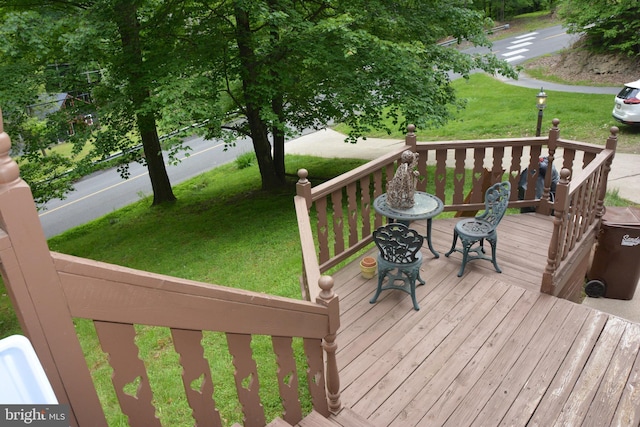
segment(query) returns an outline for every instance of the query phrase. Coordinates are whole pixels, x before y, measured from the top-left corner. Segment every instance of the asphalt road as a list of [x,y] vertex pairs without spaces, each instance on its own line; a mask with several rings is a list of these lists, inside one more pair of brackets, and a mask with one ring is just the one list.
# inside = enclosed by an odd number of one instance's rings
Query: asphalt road
[[[126,180],[122,178],[115,168],[97,172],[86,177],[74,184],[74,189],[64,200],[54,199],[45,204],[39,215],[46,237],[52,237],[69,229],[105,215],[153,194],[147,168],[137,163],[131,163],[130,168],[130,177]],[[237,140],[236,145],[225,150],[223,141],[212,141],[198,137],[189,139],[184,144],[192,149],[181,155],[181,161],[176,165],[167,165],[167,171],[172,185],[182,182],[213,168],[232,161],[241,154],[254,150],[249,138]]]
[[[85,177],[74,185],[75,189],[63,200],[52,200],[46,204],[40,214],[41,221],[46,237],[51,237],[96,218],[100,217],[152,194],[147,168],[135,163],[130,165],[130,179],[123,180],[115,169],[102,171]],[[567,34],[559,25],[497,41],[491,48],[472,48],[464,51],[470,53],[490,51],[511,64],[516,65],[529,59],[557,51],[571,45],[577,36]],[[201,138],[192,138],[185,144],[192,148],[179,164],[167,166],[170,182],[174,185],[221,165],[233,161],[238,155],[253,150],[250,139],[238,140],[235,147],[224,150],[224,142],[205,140]]]

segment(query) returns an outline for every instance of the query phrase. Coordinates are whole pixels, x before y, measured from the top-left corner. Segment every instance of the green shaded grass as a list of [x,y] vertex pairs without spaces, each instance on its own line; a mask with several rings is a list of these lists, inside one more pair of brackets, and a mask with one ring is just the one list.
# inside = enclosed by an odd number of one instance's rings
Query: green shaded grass
[[[458,112],[454,112],[454,119],[440,128],[416,130],[418,141],[464,140],[474,139],[514,138],[535,136],[538,118],[535,99],[540,89],[531,89],[507,84],[485,74],[473,74],[468,80],[458,79],[452,82],[458,98],[466,100],[466,108]],[[619,124],[611,116],[614,95],[588,94],[544,90],[547,95],[547,107],[544,111],[541,134],[546,135],[552,124],[553,118],[558,118],[561,138],[603,145],[610,134],[610,127],[615,126],[619,127],[618,142],[618,151],[640,154],[640,129]],[[384,132],[370,132],[369,137],[402,139],[405,131],[398,129],[389,136]],[[334,127],[338,132],[348,133],[349,128],[343,125],[338,125]],[[393,129],[391,121],[387,125]]]

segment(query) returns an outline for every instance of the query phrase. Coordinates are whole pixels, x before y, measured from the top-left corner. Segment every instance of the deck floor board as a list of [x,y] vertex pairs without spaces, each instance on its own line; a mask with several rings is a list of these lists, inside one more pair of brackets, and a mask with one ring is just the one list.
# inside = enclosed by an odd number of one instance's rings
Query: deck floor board
[[[410,296],[402,291],[384,291],[374,305],[369,302],[375,291],[378,278],[365,279],[360,276],[356,260],[335,273],[335,291],[340,298],[341,326],[337,336],[342,404],[376,426],[437,426],[612,425],[638,425],[640,418],[640,325],[577,304],[540,293],[539,289],[547,256],[545,248],[535,244],[535,240],[547,241],[552,229],[552,218],[529,214],[506,216],[498,232],[498,263],[504,272],[497,273],[490,262],[480,260],[469,263],[462,277],[457,277],[462,256],[443,256],[451,244],[456,218],[433,220],[432,244],[441,256],[437,258],[424,246],[421,276],[427,284],[416,288],[420,310],[414,311]],[[411,226],[424,233],[426,224],[415,223]],[[376,256],[377,250],[372,247],[367,254]]]

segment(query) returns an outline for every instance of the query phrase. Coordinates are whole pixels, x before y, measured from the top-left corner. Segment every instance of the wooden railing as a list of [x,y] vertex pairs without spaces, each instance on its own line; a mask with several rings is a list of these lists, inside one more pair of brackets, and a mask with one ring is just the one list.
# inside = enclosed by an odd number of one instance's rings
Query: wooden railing
[[[192,420],[184,419],[185,424],[222,426],[222,419],[214,398],[214,383],[206,350],[214,353],[215,362],[232,358],[235,384],[221,384],[236,391],[245,426],[265,426],[267,422],[261,400],[260,383],[251,343],[255,336],[270,336],[277,371],[272,374],[277,379],[283,419],[293,425],[303,418],[298,373],[306,371],[306,387],[314,410],[326,416],[341,409],[335,339],[339,324],[338,297],[332,292],[333,280],[330,276],[314,276],[320,290],[313,302],[288,299],[141,271],[66,255],[50,252],[37,213],[30,189],[20,178],[17,164],[9,157],[10,139],[4,131],[0,113],[0,265],[3,279],[24,334],[31,340],[59,401],[70,406],[70,424],[76,426],[107,426],[103,400],[98,394],[74,324],[75,319],[90,319],[95,327],[97,338],[111,365],[113,392],[129,425],[146,427],[160,425],[152,383],[166,373],[150,369],[137,344],[138,328],[142,326],[168,328],[172,345],[179,358],[182,374],[173,380],[184,387],[183,404],[190,409]],[[222,332],[228,349],[206,349],[202,342],[206,331]],[[302,339],[304,361],[297,361],[293,339]]]
[[543,277],[542,292],[570,299],[579,294],[584,283],[584,272],[587,270],[592,243],[596,237],[604,211],[604,199],[607,187],[607,179],[615,153],[618,129],[613,127],[604,149],[594,156],[589,152],[589,162],[583,162],[584,168],[571,177],[571,171],[565,157],[565,166],[561,171],[554,206],[554,230],[549,247],[547,264]]
[[[483,196],[487,187],[496,182],[508,179],[513,189],[517,189],[522,169],[537,170],[540,156],[547,155],[551,164],[562,155],[562,168],[571,171],[582,187],[592,185],[595,197],[583,206],[588,209],[597,204],[601,206],[606,189],[606,174],[614,153],[617,128],[613,127],[606,148],[598,145],[559,139],[559,120],[555,119],[547,137],[541,137],[463,141],[417,142],[413,126],[409,126],[405,145],[338,177],[312,188],[307,178],[309,172],[301,170],[295,202],[301,236],[304,265],[304,275],[303,286],[311,299],[319,292],[311,286],[319,275],[370,245],[372,231],[384,221],[372,208],[374,199],[385,191],[386,181],[392,177],[402,152],[407,149],[419,153],[418,171],[420,176],[416,189],[434,194],[444,202],[444,211],[476,212],[484,208]],[[546,173],[543,195],[537,199],[535,192],[537,175],[527,174],[527,189],[520,200],[517,190],[511,192],[509,208],[533,207],[540,214],[550,214],[555,206],[550,195],[552,173]],[[545,280],[553,282],[566,257],[554,260],[547,268],[549,275]],[[553,231],[555,236],[568,226],[569,218],[562,217],[558,220],[563,224]],[[541,290],[554,293],[563,286],[546,284]],[[562,201],[556,193],[556,203],[573,205],[563,198],[570,196],[562,193]],[[584,238],[581,234],[576,236],[573,245]],[[592,226],[599,217],[597,213],[591,220]]]

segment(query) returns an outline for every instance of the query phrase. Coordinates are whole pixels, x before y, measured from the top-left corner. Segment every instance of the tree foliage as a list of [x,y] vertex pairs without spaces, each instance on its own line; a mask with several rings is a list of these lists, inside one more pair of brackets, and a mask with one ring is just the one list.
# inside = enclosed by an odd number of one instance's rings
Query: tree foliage
[[631,57],[640,56],[640,3],[636,0],[622,0],[618,1],[606,0],[562,0],[559,7],[559,15],[567,24],[568,32],[577,33],[582,33],[586,35],[585,41],[593,50],[603,52],[618,52]]
[[[206,40],[216,40],[201,59],[202,75],[221,76],[221,99],[228,101],[230,110],[243,118],[223,126],[237,134],[251,136],[261,172],[263,188],[272,188],[282,184],[284,177],[284,141],[287,133],[307,128],[320,128],[331,122],[344,122],[352,128],[349,141],[354,142],[371,128],[384,128],[388,119],[402,129],[410,121],[421,127],[441,125],[451,117],[451,106],[461,106],[449,84],[451,72],[467,76],[473,69],[510,74],[511,69],[492,55],[467,56],[454,47],[439,46],[437,42],[449,36],[486,46],[485,30],[490,24],[480,12],[469,9],[465,1],[439,1],[344,0],[338,1],[236,0],[231,2],[202,2],[198,25],[187,29],[189,41],[197,45]],[[215,109],[205,92],[197,105]]]
[[533,12],[537,12],[545,10],[550,11],[554,9],[555,0],[481,0],[472,2],[471,6],[475,9],[484,12],[488,18],[500,21],[506,21],[510,18],[519,15]]
[[[125,153],[120,159],[123,176],[127,175],[127,163],[134,160],[147,163],[153,190],[153,205],[175,200],[167,174],[156,127],[157,110],[153,100],[154,78],[161,64],[148,65],[148,40],[153,40],[155,35],[140,23],[154,8],[139,12],[138,5],[145,2],[99,0],[82,2],[42,0],[32,2],[30,10],[25,10],[26,4],[20,2],[2,9],[5,20],[32,21],[20,27],[4,27],[3,35],[8,39],[8,49],[0,55],[5,61],[4,74],[9,66],[21,69],[30,66],[34,76],[40,77],[34,81],[32,97],[2,97],[4,104],[8,98],[19,101],[9,113],[8,127],[14,135],[19,135],[25,143],[20,154],[41,153],[39,158],[22,155],[21,159],[33,163],[51,162],[46,156],[46,150],[29,150],[34,141],[22,137],[28,133],[21,125],[27,115],[23,112],[35,96],[60,92],[68,93],[71,99],[95,102],[73,102],[58,112],[58,123],[72,124],[91,112],[101,126],[95,126],[91,132],[83,132],[63,137],[65,141],[75,143],[74,153],[80,152],[85,144],[91,143],[93,149],[79,166],[84,170],[88,162],[105,158],[117,152]],[[32,179],[30,172],[39,169],[35,167],[22,167],[24,179],[34,188],[44,181],[49,185],[61,184],[61,189],[70,189],[68,179],[59,179],[60,168],[51,168],[48,176],[41,180]],[[41,203],[65,193],[61,190],[37,200]],[[51,124],[51,117],[47,115],[39,118]],[[48,145],[54,144],[57,139],[51,139]],[[141,143],[143,150],[135,149]]]
[[[101,127],[90,136],[98,154],[104,156],[119,150],[129,154],[123,160],[140,159],[156,172],[161,191],[153,186],[158,202],[172,198],[159,147],[157,126],[170,131],[198,123],[204,125],[197,130],[208,137],[251,136],[265,189],[275,188],[285,183],[284,144],[286,136],[307,128],[321,128],[332,122],[344,122],[352,128],[348,141],[354,142],[372,128],[386,128],[388,123],[403,130],[409,122],[421,128],[443,125],[462,104],[449,84],[452,72],[466,77],[474,70],[514,75],[508,64],[491,54],[470,56],[451,46],[437,43],[449,37],[479,45],[489,45],[484,32],[493,25],[481,11],[471,9],[467,0],[231,0],[85,0],[31,0],[45,7],[39,19],[57,14],[61,19],[45,21],[57,30],[27,37],[29,45],[21,48],[19,32],[4,31],[13,38],[6,46],[18,52],[8,64],[15,67],[32,67],[40,79],[20,87],[32,97],[51,88],[53,80],[44,76],[48,64],[69,64],[66,80],[57,78],[58,87],[82,87],[82,80],[76,77],[98,70],[100,79],[89,84]],[[130,149],[141,142],[144,148],[143,156]],[[24,61],[30,55],[37,58]]]

